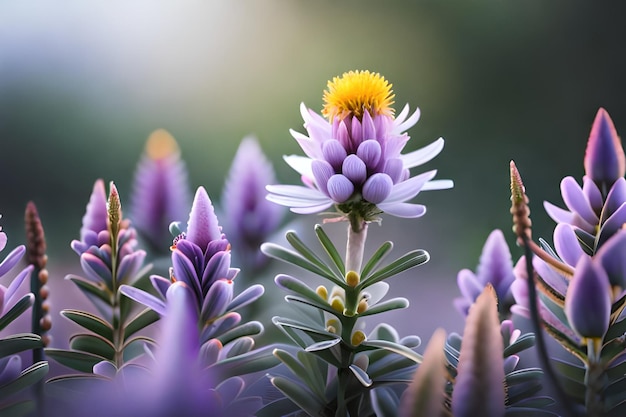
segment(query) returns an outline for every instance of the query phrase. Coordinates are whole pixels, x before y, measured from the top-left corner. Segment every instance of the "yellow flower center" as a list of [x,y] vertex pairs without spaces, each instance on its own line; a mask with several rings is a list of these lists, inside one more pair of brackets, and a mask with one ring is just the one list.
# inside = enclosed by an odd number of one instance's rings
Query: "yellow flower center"
[[394,95],[391,89],[392,85],[380,74],[367,71],[350,71],[328,82],[323,98],[325,105],[321,113],[332,121],[335,117],[344,118],[352,115],[361,119],[364,111],[368,111],[371,115],[386,115],[392,117],[395,111],[392,107]]

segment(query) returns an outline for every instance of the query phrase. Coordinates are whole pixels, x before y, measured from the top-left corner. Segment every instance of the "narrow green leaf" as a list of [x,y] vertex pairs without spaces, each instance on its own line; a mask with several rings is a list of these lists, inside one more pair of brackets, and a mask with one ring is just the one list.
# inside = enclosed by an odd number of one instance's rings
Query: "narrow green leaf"
[[328,377],[328,367],[327,362],[319,360],[318,356],[300,349],[297,353],[297,358],[304,367],[309,370],[308,376],[311,380],[311,386],[321,399],[325,398],[327,375]]
[[398,396],[392,389],[385,387],[380,387],[373,390],[372,403],[376,417],[398,417],[399,400]]
[[292,415],[294,412],[300,411],[300,407],[294,403],[291,399],[285,397],[271,402],[264,406],[264,407],[257,411],[256,417],[271,417]]
[[375,272],[366,279],[361,281],[359,285],[362,289],[366,288],[378,282],[397,274],[422,264],[429,260],[429,253],[421,249],[417,249],[409,252],[387,266],[382,268]]
[[33,364],[22,372],[19,377],[4,385],[0,386],[0,399],[4,399],[15,393],[20,391],[25,388],[30,386],[43,379],[48,372],[49,366],[47,361],[43,361]]
[[256,321],[251,321],[235,327],[222,334],[218,338],[223,345],[242,337],[251,336],[257,335],[263,332],[263,326],[260,322]]
[[525,333],[519,337],[516,341],[505,348],[503,352],[503,357],[505,358],[518,353],[522,351],[533,347],[535,343],[535,335],[532,333]]
[[291,372],[306,384],[320,400],[323,400],[325,396],[325,384],[319,385],[319,381],[314,379],[315,372],[305,366],[295,357],[285,350],[279,349],[274,349],[273,354],[291,370]]
[[288,303],[293,301],[308,305],[327,312],[339,318],[342,317],[342,313],[335,311],[330,305],[319,302],[306,298],[290,295],[286,295],[285,299]]
[[320,268],[305,258],[295,252],[291,251],[273,243],[265,243],[261,245],[261,251],[268,256],[300,267],[304,269],[326,278],[337,285],[345,285],[344,280],[340,280],[331,273]]
[[365,387],[369,387],[371,386],[373,382],[368,373],[354,364],[350,364],[349,368],[360,383]]
[[7,312],[0,318],[0,330],[4,329],[8,325],[16,319],[27,310],[31,307],[35,299],[33,295],[29,293],[25,295]]
[[548,410],[526,407],[510,407],[506,409],[505,417],[559,417],[559,414],[557,414]]
[[291,276],[283,274],[280,274],[275,277],[275,283],[280,287],[303,296],[305,298],[313,301],[319,303],[321,302],[326,303],[326,300],[323,300],[316,292],[303,282],[298,279]]
[[30,415],[35,410],[36,406],[34,401],[30,400],[21,401],[9,404],[3,404],[0,408],[0,415],[5,416],[16,417]]
[[583,383],[585,376],[585,369],[580,365],[573,364],[562,360],[557,358],[552,358],[552,363],[554,367],[558,370],[560,374],[570,379]]
[[423,359],[421,355],[408,348],[405,346],[392,342],[384,340],[367,340],[362,343],[358,347],[369,347],[383,349],[399,354],[407,358],[412,360],[417,363],[421,363]]
[[290,231],[285,234],[286,239],[293,248],[301,255],[321,269],[327,271],[327,273],[332,274],[333,272],[307,245],[300,239],[294,231]]
[[277,365],[281,362],[272,354],[273,348],[268,346],[254,350],[244,354],[224,359],[209,367],[212,370],[224,380],[230,377],[244,375],[256,372],[264,371]]
[[539,368],[526,368],[522,369],[516,370],[504,376],[507,385],[512,386],[510,385],[520,384],[533,381],[538,381],[540,382],[543,377],[543,371]]
[[106,360],[104,357],[88,353],[68,350],[60,349],[46,348],[44,351],[46,356],[54,360],[63,365],[81,372],[89,373],[93,373],[93,366],[99,362]]
[[80,290],[87,294],[91,294],[105,303],[109,305],[111,301],[110,297],[111,293],[101,282],[97,284],[75,275],[69,275],[65,277],[76,284]]
[[30,333],[22,333],[13,335],[0,339],[0,357],[5,357],[20,352],[31,349],[42,348],[43,344],[40,336]]
[[408,299],[401,297],[397,298],[394,298],[377,304],[368,309],[364,312],[359,315],[359,316],[363,317],[377,314],[393,310],[399,309],[403,309],[408,308],[409,304]]
[[342,257],[339,253],[337,249],[332,242],[319,223],[314,229],[318,239],[331,259],[343,278],[346,274],[345,267]]
[[69,343],[71,349],[74,350],[90,353],[100,356],[109,360],[113,359],[115,355],[115,348],[113,344],[100,336],[89,334],[78,334],[71,337]]
[[143,336],[138,336],[131,339],[127,340],[124,344],[122,348],[123,354],[123,359],[125,363],[145,353],[145,345],[156,345],[155,340],[151,338]]
[[279,390],[301,408],[306,413],[311,416],[323,415],[322,412],[325,407],[325,403],[318,400],[316,396],[310,391],[301,385],[289,379],[278,376],[271,378],[271,383]]
[[105,321],[101,318],[93,314],[84,311],[71,309],[67,309],[60,312],[61,315],[73,321],[86,329],[95,333],[112,342],[113,340],[113,330],[110,324]]
[[149,308],[146,308],[135,316],[132,320],[125,325],[124,332],[124,338],[126,339],[138,331],[159,320],[160,316],[153,310]]
[[371,271],[382,261],[393,247],[393,243],[390,241],[386,241],[381,245],[367,262],[362,269],[361,276],[361,280],[366,280]]

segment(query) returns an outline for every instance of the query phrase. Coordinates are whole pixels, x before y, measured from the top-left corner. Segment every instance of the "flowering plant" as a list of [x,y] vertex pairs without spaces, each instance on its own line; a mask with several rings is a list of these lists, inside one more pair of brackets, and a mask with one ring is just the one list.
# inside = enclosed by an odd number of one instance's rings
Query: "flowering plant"
[[[11,251],[0,264],[0,277],[15,276],[7,287],[0,285],[0,330],[31,310],[31,331],[0,337],[0,413],[9,415],[64,416],[304,416],[538,416],[567,415],[616,416],[626,412],[625,375],[626,237],[626,157],[608,112],[600,109],[593,124],[584,161],[583,186],[568,176],[560,183],[566,210],[545,202],[547,213],[557,222],[552,246],[544,240],[533,242],[528,198],[516,165],[510,162],[512,212],[515,236],[525,253],[515,264],[503,232],[497,229],[488,236],[475,272],[465,268],[457,276],[460,295],[453,301],[463,321],[463,334],[437,329],[423,350],[418,335],[403,335],[391,324],[380,321],[366,333],[366,323],[389,311],[407,308],[407,297],[386,298],[391,278],[430,261],[426,249],[413,249],[388,261],[394,243],[385,241],[366,258],[369,224],[382,222],[386,214],[410,220],[425,215],[426,206],[411,201],[422,191],[451,189],[453,181],[436,179],[436,169],[414,175],[411,170],[435,158],[444,148],[442,137],[418,150],[402,153],[409,140],[407,132],[419,120],[419,109],[410,114],[408,104],[396,117],[391,84],[378,73],[352,70],[328,82],[321,115],[301,104],[305,133],[290,131],[306,156],[292,155],[283,158],[301,177],[302,185],[278,185],[272,166],[252,136],[241,142],[225,185],[220,206],[214,205],[204,186],[190,192],[185,163],[175,139],[163,129],[150,135],[135,172],[128,219],[122,212],[123,199],[114,183],[96,179],[77,239],[71,242],[82,272],[66,275],[66,283],[80,290],[91,309],[66,298],[61,315],[78,330],[67,340],[55,340],[49,303],[55,296],[49,290],[44,228],[34,203],[26,205],[26,244]],[[313,229],[316,248],[302,236],[298,219],[292,219],[283,244],[276,242],[285,217],[281,205],[302,216],[321,212],[325,219]],[[272,262],[278,260],[292,268],[276,275],[271,288],[262,284]],[[562,346],[571,359],[555,358],[543,338],[547,335]],[[346,225],[345,252],[327,230]],[[280,314],[270,316],[278,291],[286,292]],[[540,366],[530,365],[522,352],[535,348]],[[517,328],[519,320],[529,320],[533,333]],[[30,278],[30,292],[20,297],[17,291]],[[26,266],[16,274],[12,272],[26,253]],[[0,230],[0,251],[7,245],[7,235]]]

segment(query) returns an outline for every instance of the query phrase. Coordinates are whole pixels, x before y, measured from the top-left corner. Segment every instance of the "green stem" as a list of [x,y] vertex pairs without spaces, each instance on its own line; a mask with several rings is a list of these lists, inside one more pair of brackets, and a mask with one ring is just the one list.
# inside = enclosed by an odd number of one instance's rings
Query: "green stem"
[[600,360],[601,340],[595,339],[588,339],[588,362],[586,365],[586,369],[584,382],[586,387],[585,394],[585,406],[588,416],[593,417],[599,417],[604,415],[604,397],[603,393],[608,380],[604,367]]
[[335,417],[347,417],[347,404],[345,400],[346,393],[349,374],[350,371],[346,368],[338,368],[338,387],[337,404],[337,408],[335,413]]

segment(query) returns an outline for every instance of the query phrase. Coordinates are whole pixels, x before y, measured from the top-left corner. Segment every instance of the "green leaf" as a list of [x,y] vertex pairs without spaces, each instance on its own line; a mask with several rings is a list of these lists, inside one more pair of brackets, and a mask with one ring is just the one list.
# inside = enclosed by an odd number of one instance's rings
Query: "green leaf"
[[263,326],[260,322],[256,321],[251,321],[235,327],[220,335],[217,339],[224,345],[232,341],[242,337],[251,336],[260,334],[263,330]]
[[365,279],[363,279],[359,285],[360,289],[366,288],[378,282],[422,264],[429,260],[429,253],[421,249],[417,249],[409,252],[387,266],[380,269]]
[[505,413],[505,417],[559,417],[559,414],[557,414],[548,410],[526,407],[508,407]]
[[371,378],[370,377],[367,372],[362,369],[354,364],[350,364],[349,368],[360,383],[365,387],[370,387],[373,383]]
[[79,310],[67,309],[60,312],[61,315],[73,321],[86,329],[91,331],[111,342],[113,341],[113,330],[110,324],[105,321],[101,318],[93,314]]
[[7,312],[0,318],[0,330],[4,329],[8,325],[16,319],[27,310],[31,307],[35,299],[33,295],[29,293],[25,295]]
[[273,347],[267,346],[240,355],[224,359],[209,367],[223,380],[234,376],[238,376],[266,370],[279,364],[280,362],[272,353]]
[[538,381],[540,382],[543,377],[543,371],[539,368],[526,368],[524,369],[516,370],[506,375],[505,378],[507,385],[512,386],[510,385],[520,384],[533,381],[533,382]]
[[25,388],[30,386],[43,379],[48,372],[49,366],[47,361],[43,361],[33,364],[22,372],[19,377],[4,385],[0,386],[0,399],[4,399],[13,394],[20,391]]
[[363,317],[376,314],[398,309],[403,309],[408,308],[409,304],[408,299],[401,297],[397,298],[394,298],[377,304],[363,312],[359,316]]
[[124,338],[126,339],[138,331],[159,320],[160,318],[159,314],[150,308],[146,308],[135,316],[132,320],[125,325],[124,332]]
[[516,341],[505,348],[503,352],[503,357],[505,358],[518,353],[522,351],[530,348],[534,346],[535,342],[535,335],[532,333],[525,333],[519,337]]
[[94,296],[102,301],[108,305],[110,305],[111,301],[111,294],[109,290],[101,283],[96,284],[81,277],[74,275],[69,275],[65,278],[75,283],[82,292],[88,295],[90,294]]
[[373,269],[377,266],[380,261],[385,258],[385,257],[393,247],[393,243],[391,241],[387,241],[382,244],[367,262],[362,269],[361,276],[361,280],[365,280]]
[[306,413],[311,416],[323,415],[322,412],[325,407],[325,403],[321,401],[310,391],[298,383],[286,378],[277,376],[270,379],[271,383],[279,390],[296,404]]
[[280,398],[280,399],[273,401],[266,405],[256,412],[256,417],[271,417],[293,415],[291,414],[300,411],[300,407],[294,403],[291,399],[287,398]]
[[366,347],[384,349],[401,355],[407,358],[412,360],[417,363],[422,363],[423,357],[419,354],[410,349],[405,346],[392,342],[385,340],[366,340],[359,345],[359,347]]
[[377,417],[395,417],[398,415],[399,399],[392,389],[384,387],[380,387],[374,390],[373,389],[372,401],[372,405],[375,411]]
[[337,285],[345,286],[345,281],[339,279],[333,274],[326,270],[322,269],[297,253],[286,249],[278,245],[271,243],[265,243],[261,245],[261,251],[268,256],[300,267],[304,269],[326,278]]
[[330,305],[322,303],[306,298],[290,295],[286,295],[285,299],[288,303],[293,301],[308,305],[327,312],[341,319],[342,315],[341,313],[334,310]]
[[5,357],[20,352],[31,349],[42,348],[43,344],[39,335],[27,333],[13,335],[0,339],[0,357]]
[[59,349],[46,348],[44,351],[47,357],[51,358],[63,365],[82,372],[91,373],[93,372],[93,366],[99,362],[107,360],[105,357],[99,356],[90,353]]
[[560,374],[570,379],[583,383],[585,376],[585,369],[581,366],[567,362],[557,358],[552,358],[552,363],[556,370],[558,370]]
[[[296,358],[286,351],[281,349],[274,349],[273,354],[291,370],[291,372],[306,384],[320,400],[324,400],[325,396],[325,384],[317,378],[315,372],[307,367]],[[312,355],[309,352],[308,355]]]
[[145,348],[143,347],[147,344],[152,345],[156,345],[156,342],[152,339],[148,337],[142,336],[138,336],[128,340],[124,344],[122,349],[123,353],[123,361],[127,362],[145,353]]
[[344,263],[342,257],[339,253],[337,249],[332,242],[319,223],[314,229],[318,239],[333,262],[337,268],[341,275],[340,278],[345,277],[346,272]]
[[98,392],[95,390],[100,389],[103,393],[111,387],[106,385],[110,380],[106,377],[101,375],[84,373],[86,374],[72,374],[53,377],[46,381],[46,392],[53,397],[62,398],[83,394],[87,392]]
[[[308,260],[314,264],[321,269],[326,271],[330,274],[333,274],[333,271],[300,239],[294,231],[290,231],[286,233],[286,239],[295,250]],[[341,278],[342,276],[337,277]]]
[[70,348],[74,350],[91,353],[105,358],[109,360],[113,359],[115,355],[115,348],[111,342],[100,336],[88,334],[78,334],[72,336],[69,341]]

